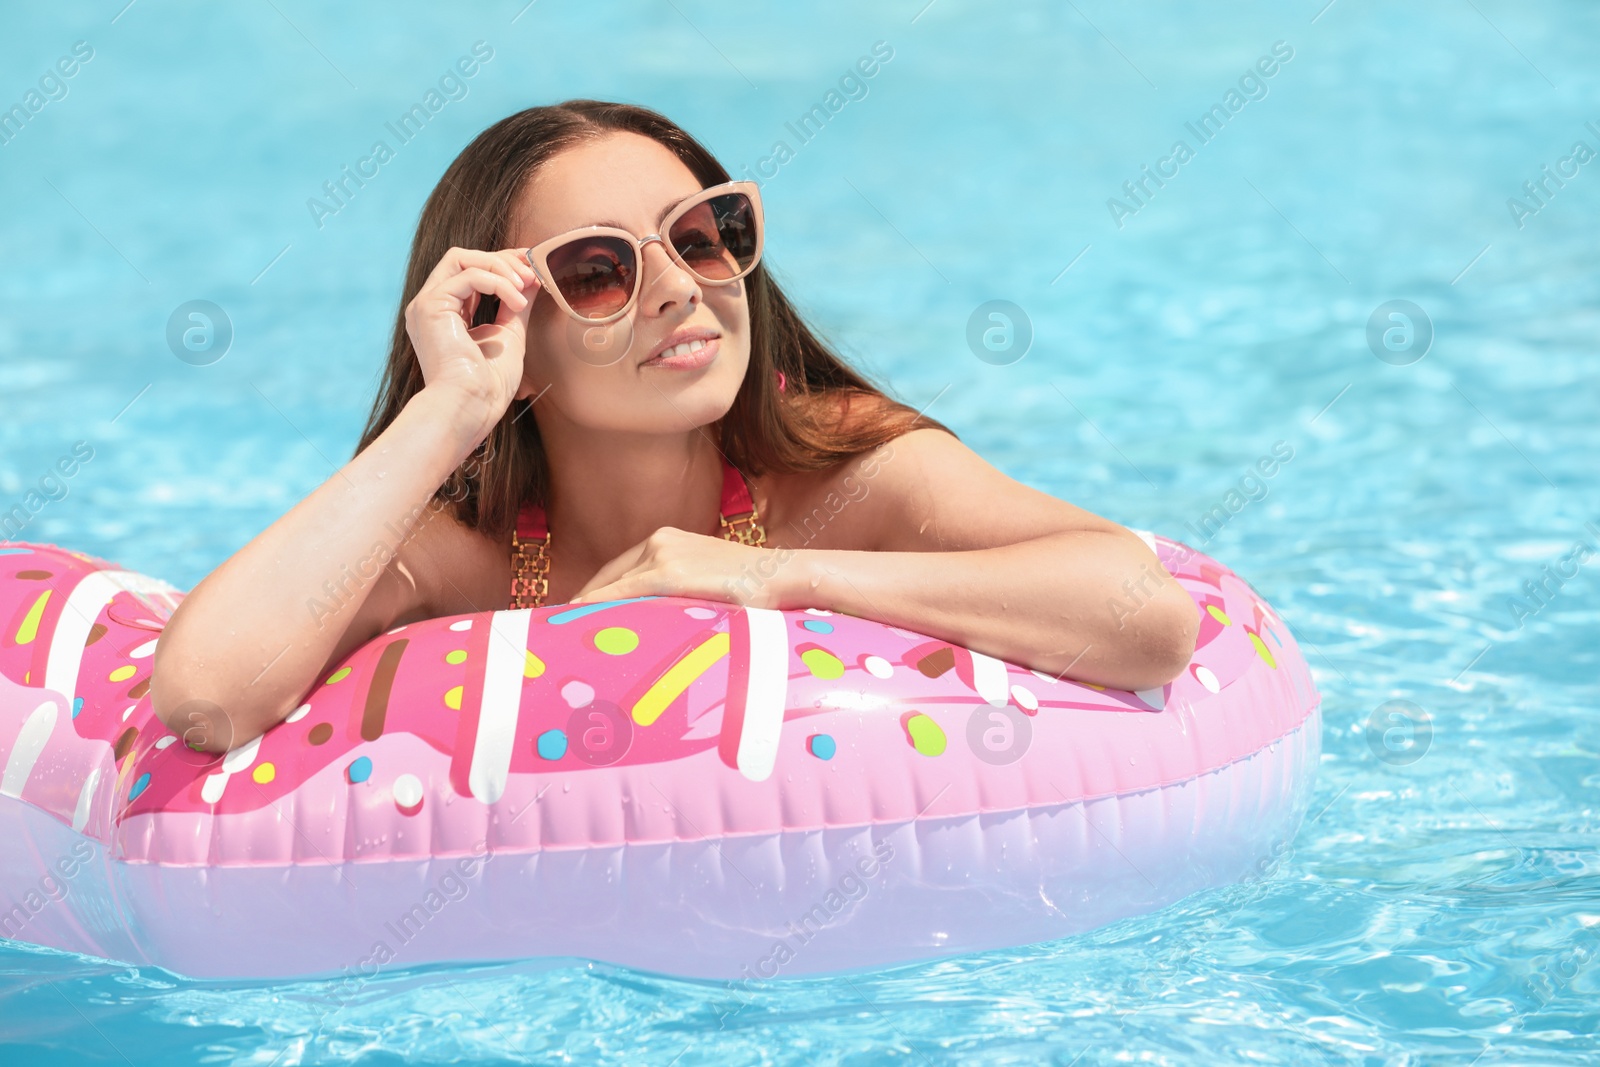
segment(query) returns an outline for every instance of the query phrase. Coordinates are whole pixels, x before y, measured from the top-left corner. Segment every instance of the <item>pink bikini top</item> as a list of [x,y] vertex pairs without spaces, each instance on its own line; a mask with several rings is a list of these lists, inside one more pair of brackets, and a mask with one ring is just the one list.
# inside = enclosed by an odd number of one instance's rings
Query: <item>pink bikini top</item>
[[[512,559],[513,567],[511,609],[541,607],[547,590],[549,532],[544,509],[531,500],[520,507],[513,540]],[[765,537],[746,479],[723,455],[723,481],[720,508],[722,535],[725,539],[759,547],[765,545]]]

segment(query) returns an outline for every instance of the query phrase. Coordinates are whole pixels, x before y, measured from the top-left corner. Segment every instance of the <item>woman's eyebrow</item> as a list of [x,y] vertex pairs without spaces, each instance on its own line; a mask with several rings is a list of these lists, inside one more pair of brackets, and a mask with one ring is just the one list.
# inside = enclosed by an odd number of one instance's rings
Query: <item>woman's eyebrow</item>
[[[657,227],[670,211],[679,204],[696,193],[688,193],[665,205],[656,220]],[[628,229],[619,222],[612,220],[602,220],[589,225],[600,226],[605,226],[620,229]]]

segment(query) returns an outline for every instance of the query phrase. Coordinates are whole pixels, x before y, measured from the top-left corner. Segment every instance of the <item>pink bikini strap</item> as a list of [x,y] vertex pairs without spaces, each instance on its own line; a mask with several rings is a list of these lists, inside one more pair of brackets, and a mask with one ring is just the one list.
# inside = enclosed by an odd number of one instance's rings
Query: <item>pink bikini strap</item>
[[[724,520],[734,520],[751,514],[755,510],[752,496],[744,477],[724,456],[722,460],[723,468],[723,481],[720,510]],[[543,541],[549,535],[544,509],[531,501],[524,504],[519,510],[517,522],[517,540],[525,542]]]

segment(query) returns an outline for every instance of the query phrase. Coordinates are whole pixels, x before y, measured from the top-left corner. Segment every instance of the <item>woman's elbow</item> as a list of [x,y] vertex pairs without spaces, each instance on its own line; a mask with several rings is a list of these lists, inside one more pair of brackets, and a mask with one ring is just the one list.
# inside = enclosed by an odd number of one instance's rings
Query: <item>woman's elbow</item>
[[1200,624],[1194,601],[1182,587],[1173,581],[1141,612],[1134,642],[1138,651],[1137,664],[1129,666],[1144,684],[1128,688],[1149,689],[1160,688],[1180,676],[1189,664],[1194,652]]
[[206,694],[206,689],[169,665],[164,672],[159,662],[152,666],[150,694],[154,716],[187,747],[195,751],[222,754],[265,733],[264,719],[255,709],[245,707],[241,702],[224,698],[220,701]]

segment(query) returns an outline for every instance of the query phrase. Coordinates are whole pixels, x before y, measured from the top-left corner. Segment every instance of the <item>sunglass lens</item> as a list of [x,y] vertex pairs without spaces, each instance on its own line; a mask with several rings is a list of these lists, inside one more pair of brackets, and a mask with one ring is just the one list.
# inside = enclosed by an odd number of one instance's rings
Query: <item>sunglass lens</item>
[[603,318],[622,308],[633,293],[637,278],[634,250],[625,240],[610,236],[597,236],[578,239],[561,246],[546,257],[553,281],[574,311],[586,318]]
[[694,206],[675,222],[668,236],[677,252],[694,272],[710,282],[736,278],[749,271],[755,259],[759,245],[754,208],[749,198],[743,193],[734,192],[719,195]]

